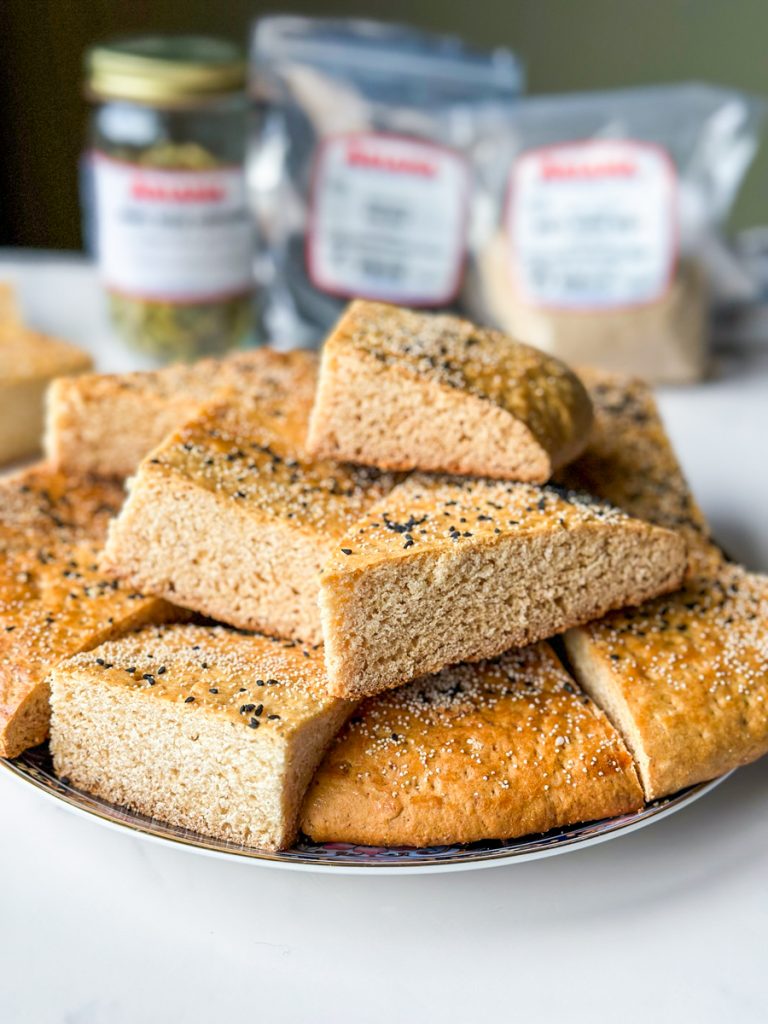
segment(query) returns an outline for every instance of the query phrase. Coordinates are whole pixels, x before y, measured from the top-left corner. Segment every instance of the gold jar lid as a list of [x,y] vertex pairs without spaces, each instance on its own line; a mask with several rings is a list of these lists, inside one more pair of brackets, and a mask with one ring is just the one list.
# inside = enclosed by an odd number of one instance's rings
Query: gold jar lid
[[215,38],[195,36],[147,36],[121,40],[93,47],[86,54],[86,89],[90,98],[127,100],[150,105],[180,105],[242,90],[245,84],[246,70],[241,51],[234,43]]

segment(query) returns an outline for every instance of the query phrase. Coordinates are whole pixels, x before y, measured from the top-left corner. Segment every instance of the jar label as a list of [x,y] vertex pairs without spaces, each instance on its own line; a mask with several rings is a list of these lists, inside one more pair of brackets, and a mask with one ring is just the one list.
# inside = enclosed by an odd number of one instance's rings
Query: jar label
[[108,289],[138,298],[174,302],[206,302],[247,291],[252,285],[251,232],[247,208],[244,176],[241,168],[215,168],[203,171],[155,169],[118,161],[100,154],[93,154],[93,183],[95,206],[96,248],[101,275]]
[[439,305],[449,302],[459,290],[464,262],[469,172],[463,157],[452,150],[404,137],[375,133],[358,133],[325,139],[316,155],[307,245],[308,274],[316,288],[329,293],[416,305]]
[[658,147],[629,140],[592,140],[528,151],[518,158],[511,172],[506,217],[512,273],[516,287],[531,304],[564,309],[589,310],[647,304],[658,300],[666,292],[674,273],[677,254],[676,172],[667,152]]

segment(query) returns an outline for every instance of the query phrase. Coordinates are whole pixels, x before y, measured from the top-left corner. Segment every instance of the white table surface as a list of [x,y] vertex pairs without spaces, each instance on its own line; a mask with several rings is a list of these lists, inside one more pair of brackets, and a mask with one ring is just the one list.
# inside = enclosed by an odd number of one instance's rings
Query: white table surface
[[[230,864],[155,845],[72,815],[0,771],[0,1021],[4,1024],[133,1024],[262,1021],[266,1024],[373,1022],[590,1021],[761,1022],[768,1020],[768,760],[739,771],[700,803],[645,830],[594,848],[531,863],[456,874],[371,878],[292,873],[248,863]],[[718,378],[696,389],[663,393],[662,409],[693,486],[724,545],[754,568],[768,570],[768,348],[728,361]],[[93,277],[81,263],[59,259],[14,259],[0,258],[0,278],[18,279],[29,322],[92,348],[103,368],[118,369],[134,365],[109,336]]]

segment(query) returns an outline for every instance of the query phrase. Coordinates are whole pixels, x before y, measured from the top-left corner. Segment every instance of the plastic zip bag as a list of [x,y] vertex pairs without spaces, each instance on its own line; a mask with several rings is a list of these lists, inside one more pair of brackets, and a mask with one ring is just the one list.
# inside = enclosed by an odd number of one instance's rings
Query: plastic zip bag
[[277,16],[258,20],[253,29],[251,90],[257,111],[246,176],[259,239],[255,273],[260,287],[260,335],[277,344],[297,345],[320,340],[350,296],[361,296],[426,308],[451,306],[461,290],[470,243],[475,236],[476,190],[497,191],[504,169],[495,157],[499,135],[508,131],[509,115],[523,83],[520,64],[511,52],[476,53],[457,40],[375,22]]
[[491,197],[490,229],[476,243],[473,264],[462,296],[467,311],[575,365],[586,363],[677,383],[701,378],[706,368],[708,311],[711,293],[719,288],[729,258],[722,237],[723,226],[745,172],[757,148],[760,104],[740,92],[697,84],[525,99],[515,106],[510,133],[500,142],[508,172],[503,188]]

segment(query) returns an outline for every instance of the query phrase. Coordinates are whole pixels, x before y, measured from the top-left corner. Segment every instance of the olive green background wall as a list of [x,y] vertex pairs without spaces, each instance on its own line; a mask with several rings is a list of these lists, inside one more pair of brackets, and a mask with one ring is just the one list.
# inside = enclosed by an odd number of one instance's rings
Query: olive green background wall
[[[253,0],[0,0],[0,243],[68,248],[80,243],[76,169],[83,138],[85,107],[80,95],[82,51],[92,42],[116,35],[139,32],[207,32],[245,41],[249,22],[260,13],[281,10],[312,14],[353,15],[404,21],[462,35],[480,46],[506,44],[516,49],[527,65],[529,92],[598,88],[694,78],[738,86],[761,94],[768,93],[768,0],[452,0],[365,0],[259,4]],[[768,222],[768,143],[747,182],[734,215],[734,226]]]

